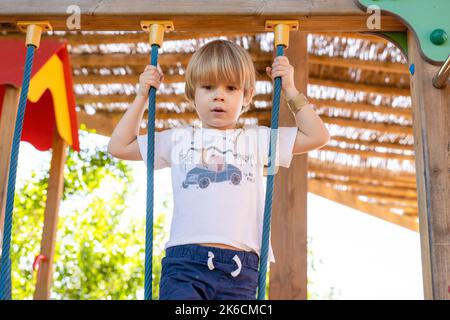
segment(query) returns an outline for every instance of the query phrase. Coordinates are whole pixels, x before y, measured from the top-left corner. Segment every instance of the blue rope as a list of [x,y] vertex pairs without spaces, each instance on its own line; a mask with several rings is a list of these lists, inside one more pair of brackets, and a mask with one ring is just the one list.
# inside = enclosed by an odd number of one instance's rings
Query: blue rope
[[[152,87],[151,86],[149,94],[148,128],[147,153],[147,191],[146,214],[146,236],[145,259],[145,289],[144,294],[145,300],[152,300],[152,267],[153,245],[153,212],[154,206],[153,202],[154,198],[154,181],[153,177],[154,171],[154,154],[155,130],[156,88]],[[157,66],[158,60],[158,50],[159,46],[155,44],[152,44],[151,49],[151,65]]]
[[[282,82],[280,77],[276,77],[274,81],[274,90],[271,117],[271,125],[270,136],[268,172],[266,184],[266,190],[263,229],[262,240],[259,271],[258,292],[258,300],[264,300],[266,292],[266,278],[270,230],[274,180],[274,176],[276,168],[275,158],[276,160],[276,146],[278,130],[279,107],[280,103],[281,89]],[[284,56],[284,45],[277,45],[277,56]]]
[[5,212],[4,232],[3,237],[1,262],[0,265],[0,300],[11,300],[11,265],[10,254],[11,236],[14,201],[17,166],[17,165],[24,118],[31,75],[35,49],[34,45],[28,45],[27,50],[22,88],[20,95],[20,99],[14,132],[10,160],[10,164],[8,180],[7,200]]

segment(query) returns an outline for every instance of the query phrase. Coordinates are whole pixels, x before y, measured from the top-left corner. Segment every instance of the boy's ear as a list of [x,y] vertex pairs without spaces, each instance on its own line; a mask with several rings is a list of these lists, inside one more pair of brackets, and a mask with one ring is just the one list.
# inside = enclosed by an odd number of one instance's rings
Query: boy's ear
[[253,89],[255,88],[250,88],[248,93],[246,97],[245,96],[244,105],[247,106],[249,104],[252,99],[254,95],[255,90]]

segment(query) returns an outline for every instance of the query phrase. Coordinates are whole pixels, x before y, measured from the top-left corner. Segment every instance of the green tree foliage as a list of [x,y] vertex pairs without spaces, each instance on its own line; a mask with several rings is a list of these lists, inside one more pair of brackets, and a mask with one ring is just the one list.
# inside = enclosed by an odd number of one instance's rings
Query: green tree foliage
[[[52,294],[53,299],[143,299],[145,223],[144,214],[128,216],[124,214],[127,200],[135,191],[132,187],[132,171],[125,162],[113,158],[106,152],[106,148],[92,145],[89,134],[81,133],[82,151],[78,153],[70,150],[66,161],[63,200],[60,207],[55,255]],[[39,253],[42,234],[49,166],[33,174],[20,188],[16,189],[11,256],[12,262],[13,299],[31,299],[35,288],[36,276],[32,270],[33,259]],[[157,298],[163,248],[165,215],[155,212],[154,231],[153,280],[153,297]]]

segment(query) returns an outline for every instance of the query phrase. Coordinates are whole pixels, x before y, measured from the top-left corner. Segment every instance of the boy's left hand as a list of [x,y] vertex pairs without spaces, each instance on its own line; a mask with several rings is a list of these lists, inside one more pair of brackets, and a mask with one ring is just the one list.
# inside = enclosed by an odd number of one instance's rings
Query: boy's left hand
[[274,60],[272,67],[267,67],[266,70],[267,75],[273,80],[277,77],[281,77],[282,81],[282,88],[283,92],[288,100],[294,97],[299,93],[296,88],[294,82],[294,68],[289,62],[287,56],[277,56]]

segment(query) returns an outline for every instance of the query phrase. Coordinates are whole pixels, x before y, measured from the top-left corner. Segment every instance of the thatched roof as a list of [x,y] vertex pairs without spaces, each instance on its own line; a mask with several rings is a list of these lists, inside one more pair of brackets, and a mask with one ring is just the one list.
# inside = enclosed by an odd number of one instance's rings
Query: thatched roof
[[[321,149],[309,153],[309,191],[414,230],[418,230],[418,218],[409,75],[405,59],[398,48],[383,39],[367,35],[352,33],[308,34],[309,74],[308,95],[332,136],[330,143]],[[72,33],[56,32],[48,37],[61,37],[68,40],[72,63],[79,120],[102,134],[109,135],[136,93],[139,74],[149,62],[150,47],[147,42],[147,35],[141,32],[94,32]],[[249,111],[240,120],[269,125],[270,117],[272,85],[263,69],[272,63],[273,37],[272,33],[254,34],[194,34],[177,32],[167,34],[160,55],[159,61],[165,73],[165,82],[158,91],[157,106],[157,129],[162,129],[198,121],[195,111],[184,99],[184,72],[192,53],[206,42],[219,37],[226,38],[236,42],[248,50],[253,59],[258,73],[255,99]]]

